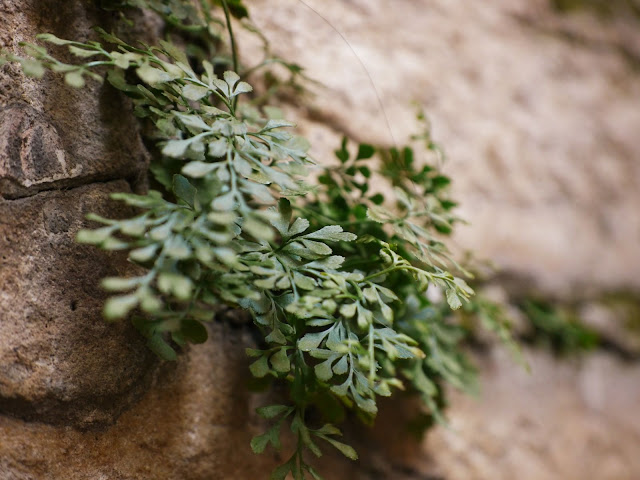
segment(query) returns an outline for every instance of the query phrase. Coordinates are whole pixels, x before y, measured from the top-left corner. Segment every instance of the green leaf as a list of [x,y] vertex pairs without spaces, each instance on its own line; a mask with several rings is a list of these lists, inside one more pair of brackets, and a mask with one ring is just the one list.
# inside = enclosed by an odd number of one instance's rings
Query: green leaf
[[208,334],[207,330],[203,324],[197,321],[188,319],[181,322],[181,327],[180,331],[184,338],[189,341],[195,344],[200,344],[205,342],[208,338]]
[[42,33],[42,34],[35,35],[37,39],[45,41],[49,43],[52,43],[56,45],[66,45],[70,44],[75,43],[74,41],[70,40],[61,39],[58,37],[50,33]]
[[[248,10],[244,5],[242,0],[226,0],[226,2],[229,8],[231,15],[238,19],[241,19],[249,16]],[[220,6],[222,6],[222,2],[225,0],[214,0],[214,2]]]
[[263,453],[271,439],[268,432],[262,435],[253,437],[250,443],[251,448],[254,453],[259,454]]
[[70,52],[77,57],[86,58],[97,55],[101,52],[99,52],[95,50],[90,50],[85,48],[81,48],[74,46],[70,46],[69,49]]
[[212,203],[212,209],[220,211],[229,211],[233,209],[236,203],[235,197],[235,193],[232,191],[216,198]]
[[186,202],[190,207],[194,208],[197,190],[184,176],[175,174],[173,177],[173,190],[176,196],[180,199]]
[[394,215],[386,209],[380,206],[371,206],[367,211],[367,217],[372,220],[379,223],[385,224],[391,221],[394,217]]
[[150,190],[147,195],[139,195],[124,193],[114,193],[110,195],[111,199],[124,201],[126,204],[137,207],[144,208],[152,208],[161,205],[165,203],[158,191]]
[[236,253],[232,248],[222,248],[217,248],[213,250],[216,256],[221,262],[230,267],[236,268],[240,268],[242,266],[238,262],[238,257]]
[[324,480],[322,476],[312,467],[308,465],[307,464],[305,468],[307,469],[307,470],[312,476],[314,480]]
[[372,146],[368,144],[360,144],[359,147],[357,155],[356,160],[364,159],[368,159],[372,157],[373,156],[375,152],[375,148]]
[[291,205],[289,200],[285,198],[281,198],[278,202],[278,210],[279,216],[278,216],[271,220],[271,224],[278,230],[278,232],[284,236],[288,235],[292,214],[292,210]]
[[80,243],[98,245],[103,242],[108,238],[114,230],[112,227],[104,227],[97,229],[93,230],[83,229],[78,232],[76,236],[76,241]]
[[200,178],[204,177],[217,168],[219,166],[214,164],[198,161],[192,161],[185,165],[182,169],[182,173],[190,177],[195,178]]
[[20,59],[19,61],[22,67],[24,74],[30,77],[38,78],[42,78],[45,72],[45,69],[43,65],[40,61],[31,59]]
[[256,361],[250,365],[250,371],[254,377],[259,378],[266,376],[269,372],[269,367],[268,360],[267,356],[264,355]]
[[230,70],[223,73],[223,77],[225,81],[231,89],[240,79],[239,75],[235,72]]
[[262,130],[263,132],[276,129],[278,128],[287,127],[293,127],[296,125],[295,124],[286,120],[282,119],[269,119],[267,123],[263,128]]
[[228,140],[225,138],[220,138],[208,143],[208,152],[209,156],[216,158],[221,157],[226,154],[227,150],[229,146]]
[[179,299],[184,300],[188,300],[191,296],[193,285],[192,281],[188,278],[179,274],[162,272],[158,277],[158,288],[164,293],[173,294]]
[[161,69],[153,67],[149,63],[145,63],[137,68],[136,72],[141,80],[146,83],[152,86],[160,83],[164,83],[169,81],[173,78],[167,72]]
[[268,480],[285,480],[288,473],[293,471],[294,466],[290,461],[285,464],[281,465],[274,470]]
[[[165,243],[162,253],[168,257],[180,260],[186,259],[190,257],[192,253],[192,251],[189,245],[185,239],[180,236],[176,235],[169,238]],[[181,287],[174,287],[177,288],[183,288]]]
[[[114,60],[116,66],[124,70],[128,69],[132,65],[138,65],[142,59],[142,55],[132,52],[120,53],[122,52],[111,52],[112,59]],[[109,73],[108,80],[117,88],[125,90],[127,88],[121,88],[127,84],[124,79],[124,75],[121,73],[113,73],[118,71],[111,71]]]
[[104,308],[104,315],[107,320],[116,320],[124,318],[131,310],[137,306],[139,301],[136,295],[129,295],[110,297],[106,302]]
[[247,82],[241,81],[236,86],[231,95],[231,98],[240,94],[252,92],[253,91],[253,87],[249,84]]
[[349,153],[347,149],[346,150],[347,143],[347,139],[348,138],[344,137],[343,138],[340,150],[336,150],[335,153],[336,157],[343,163],[347,162],[349,158]]
[[316,289],[317,285],[316,281],[312,278],[301,274],[297,272],[294,272],[294,282],[296,286],[304,290],[310,291]]
[[341,437],[342,433],[335,425],[328,423],[324,425],[319,429],[314,432],[319,435],[337,435]]
[[333,366],[333,371],[338,375],[342,375],[347,373],[348,371],[348,360],[346,355],[342,356],[340,360]]
[[242,230],[247,233],[251,235],[258,240],[271,241],[276,237],[272,228],[255,217],[252,216],[245,219],[242,226]]
[[375,205],[381,205],[384,201],[384,196],[381,194],[376,194],[369,198]]
[[155,256],[158,249],[158,244],[152,244],[145,247],[132,250],[129,254],[129,258],[134,261],[143,263],[151,260]]
[[148,339],[147,343],[150,349],[160,357],[165,360],[169,361],[173,361],[177,360],[177,354],[173,348],[168,344],[161,334],[154,334]]
[[[359,167],[358,169],[363,176],[368,179],[369,178],[371,177],[371,171],[368,167],[364,166],[363,167]],[[367,184],[365,183],[365,185],[369,185]]]
[[331,248],[324,243],[319,242],[305,239],[303,239],[302,244],[315,254],[320,255],[331,255],[333,252]]
[[332,364],[335,360],[335,357],[332,357],[327,360],[318,364],[314,368],[315,373],[318,378],[323,381],[327,381],[332,378],[333,374],[332,368]]
[[324,338],[327,336],[328,332],[324,331],[326,332],[310,333],[307,334],[298,341],[298,348],[303,351],[309,351],[318,347]]
[[[185,114],[174,112],[175,117],[177,117],[185,126],[195,130],[200,131],[211,130],[211,127],[204,121],[202,117],[196,114]],[[193,138],[190,140],[194,140]]]
[[192,143],[192,139],[187,139],[185,140],[171,140],[163,147],[162,152],[163,155],[173,158],[183,158],[185,155],[187,150]]
[[451,309],[455,310],[461,307],[462,305],[461,301],[456,292],[454,289],[447,289],[446,291],[446,295],[447,301]]
[[301,233],[302,233],[308,229],[310,225],[309,221],[303,218],[297,218],[288,230],[287,235],[288,237],[292,237]]
[[445,176],[439,175],[435,177],[432,180],[434,187],[435,188],[439,188],[437,189],[443,188],[450,184],[450,179]]
[[129,247],[127,243],[119,240],[112,237],[109,237],[99,246],[105,250],[123,250]]
[[340,442],[328,437],[323,437],[324,439],[337,449],[344,455],[348,458],[352,460],[357,460],[358,456],[355,450],[350,446]]
[[101,281],[101,285],[105,290],[112,291],[123,291],[130,290],[135,287],[140,283],[140,278],[135,278],[107,277]]
[[284,405],[269,405],[271,406],[260,407],[256,409],[257,414],[261,417],[265,419],[270,419],[274,418],[291,409],[291,407]]
[[209,88],[197,85],[191,84],[187,84],[182,90],[182,94],[188,99],[193,101],[197,101],[208,95],[210,91]]
[[289,358],[288,359],[286,348],[283,347],[270,357],[271,364],[276,371],[280,373],[287,373],[291,370],[291,366]]
[[353,303],[345,304],[340,307],[340,312],[343,316],[347,318],[351,318],[355,315],[357,306],[357,303]]
[[121,233],[133,237],[139,237],[143,236],[147,229],[147,219],[143,216],[139,217],[135,217],[129,220],[120,221],[119,225]]
[[331,225],[322,228],[315,232],[305,235],[306,240],[307,239],[325,240],[332,241],[352,241],[358,238],[355,234],[348,232],[343,232],[343,227],[336,225]]

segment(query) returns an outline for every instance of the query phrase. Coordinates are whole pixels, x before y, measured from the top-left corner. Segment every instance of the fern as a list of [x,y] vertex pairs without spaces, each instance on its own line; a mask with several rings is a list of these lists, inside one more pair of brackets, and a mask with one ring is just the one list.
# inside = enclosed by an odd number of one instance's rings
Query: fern
[[[446,194],[449,181],[432,165],[414,160],[414,149],[378,149],[362,143],[351,156],[346,138],[337,152],[338,166],[320,167],[308,156],[308,141],[290,134],[293,124],[277,117],[273,108],[258,110],[242,100],[253,88],[233,70],[219,71],[222,66],[239,68],[234,47],[229,61],[214,63],[167,41],[155,46],[129,44],[98,28],[102,41],[74,42],[43,33],[39,39],[49,44],[67,47],[81,63],[64,64],[40,45],[23,45],[29,57],[4,54],[4,59],[21,63],[27,75],[41,76],[48,70],[62,74],[69,85],[82,88],[87,78],[101,81],[105,70],[107,82],[133,100],[136,115],[154,127],[152,137],[158,148],[150,170],[159,188],[144,195],[117,193],[112,198],[137,208],[140,214],[120,221],[90,214],[90,218],[103,226],[79,232],[78,241],[108,250],[125,250],[131,262],[142,267],[140,277],[104,278],[101,284],[112,293],[103,310],[108,321],[129,317],[157,354],[168,360],[176,359],[178,347],[207,340],[205,322],[212,321],[220,304],[248,310],[264,339],[257,349],[249,349],[252,375],[288,385],[288,404],[265,406],[257,411],[273,425],[250,443],[255,453],[262,453],[269,445],[280,449],[280,432],[286,424],[297,438],[296,448],[289,460],[273,472],[271,479],[321,477],[307,461],[305,451],[321,456],[320,444],[328,444],[354,460],[357,456],[353,448],[337,440],[341,431],[332,423],[309,425],[309,410],[326,411],[326,402],[359,411],[363,418],[372,420],[377,411],[377,399],[407,385],[419,392],[432,413],[438,415],[442,381],[461,387],[469,384],[471,371],[458,345],[464,335],[446,317],[474,294],[465,281],[451,272],[466,272],[454,263],[442,239],[458,220],[451,212],[455,205]],[[214,18],[212,6],[203,1],[198,6],[178,0],[131,0],[106,3],[112,8],[137,7],[153,9],[178,30],[205,35],[212,46],[221,41],[216,28],[230,23],[229,16],[246,17],[242,2],[221,0],[226,21]],[[424,293],[430,285],[443,291],[449,306],[429,302]],[[389,194],[369,192],[372,178],[387,178]],[[306,182],[310,168],[320,170],[318,186]],[[421,136],[430,150],[437,150],[427,133]]]

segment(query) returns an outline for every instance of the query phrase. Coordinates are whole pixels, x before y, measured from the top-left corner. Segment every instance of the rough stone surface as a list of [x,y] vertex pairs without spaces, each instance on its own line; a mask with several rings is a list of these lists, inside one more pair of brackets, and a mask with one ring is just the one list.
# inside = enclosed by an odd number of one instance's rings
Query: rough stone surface
[[461,205],[460,214],[471,223],[458,229],[457,243],[496,263],[511,288],[537,289],[559,297],[585,295],[605,289],[640,288],[640,215],[640,153],[636,139],[640,124],[640,78],[637,67],[640,56],[640,33],[635,19],[626,17],[603,22],[588,14],[558,16],[545,0],[499,0],[489,4],[435,0],[394,0],[392,9],[386,2],[363,0],[310,0],[303,3],[286,0],[256,0],[253,21],[269,33],[273,49],[283,57],[296,60],[308,69],[308,74],[327,86],[318,90],[307,121],[301,122],[316,148],[317,158],[327,158],[338,144],[338,136],[316,126],[319,121],[360,140],[381,143],[401,142],[417,128],[410,102],[417,101],[431,118],[435,137],[445,147],[449,159],[443,170],[453,178],[454,193]]
[[527,352],[532,374],[513,364],[503,351],[494,351],[493,355],[481,361],[483,392],[478,400],[457,394],[453,398],[453,406],[449,413],[451,429],[437,429],[428,436],[423,446],[422,465],[416,469],[449,479],[482,480],[538,479],[579,480],[587,478],[617,480],[634,480],[640,475],[640,422],[634,413],[640,403],[640,365],[624,362],[609,354],[594,354],[580,361],[554,360],[542,352]]
[[632,358],[640,358],[640,302],[637,297],[620,294],[619,295],[606,297],[598,301],[588,302],[580,306],[578,313],[583,323],[597,332],[603,340],[627,357]]
[[99,279],[105,276],[124,275],[132,270],[123,255],[103,253],[93,247],[79,245],[74,240],[78,229],[89,226],[84,217],[89,212],[115,215],[124,213],[117,203],[108,200],[107,193],[128,190],[127,182],[119,181],[106,184],[96,184],[66,191],[44,192],[25,199],[0,202],[0,412],[36,421],[86,427],[111,421],[144,391],[155,360],[133,328],[125,323],[108,325],[102,318],[101,308],[106,296],[99,286]]
[[[555,360],[541,352],[525,352],[531,366],[531,374],[509,360],[501,350],[496,350],[481,359],[483,393],[476,399],[451,391],[450,428],[439,427],[419,443],[406,432],[406,424],[418,410],[415,403],[402,400],[384,401],[375,431],[359,427],[348,428],[346,440],[355,444],[361,456],[360,462],[347,462],[331,454],[322,471],[326,478],[337,480],[371,480],[386,478],[397,480],[449,479],[480,480],[491,479],[571,480],[575,479],[634,480],[640,470],[636,451],[640,442],[640,424],[632,414],[640,400],[640,368],[603,353],[573,363]],[[2,480],[38,480],[100,478],[131,480],[157,478],[172,480],[222,480],[242,478],[266,478],[266,472],[283,458],[271,453],[254,457],[247,443],[263,427],[252,412],[264,399],[253,397],[246,391],[246,359],[241,350],[253,342],[245,331],[218,325],[212,328],[210,342],[192,350],[173,367],[163,371],[147,394],[111,427],[88,432],[0,417],[0,473]]]
[[3,109],[1,113],[0,128],[0,159],[3,163],[1,167],[3,173],[0,179],[0,188],[4,193],[4,197],[15,197],[27,191],[31,186],[36,188],[40,185],[67,179],[71,176],[76,176],[77,172],[69,169],[66,163],[66,154],[59,135],[55,128],[41,119],[41,114],[27,105],[18,105]]
[[494,349],[476,358],[481,372],[481,393],[476,398],[454,391],[449,392],[451,404],[447,414],[450,425],[430,430],[421,442],[407,434],[407,426],[421,409],[415,401],[398,399],[382,403],[379,417],[373,432],[357,431],[363,457],[362,464],[371,466],[352,477],[347,474],[331,478],[431,480],[510,480],[516,478],[526,480],[580,480],[586,478],[614,480],[632,480],[638,478],[640,463],[637,454],[640,443],[640,425],[633,413],[640,401],[640,366],[607,353],[600,353],[571,361],[555,359],[538,350],[524,350],[531,372],[515,364],[504,349]]
[[246,386],[248,368],[244,348],[252,344],[251,337],[241,331],[214,325],[209,343],[195,348],[172,366],[166,365],[153,387],[140,401],[121,416],[114,425],[103,429],[84,432],[62,426],[50,426],[0,416],[0,480],[78,480],[83,479],[136,480],[160,479],[173,480],[200,480],[264,478],[264,472],[273,465],[273,456],[255,457],[250,451],[249,440],[258,430],[258,423],[253,413],[255,407]]
[[[137,185],[147,164],[147,154],[138,135],[138,126],[129,101],[108,85],[90,81],[84,89],[75,89],[64,84],[59,76],[47,73],[42,80],[26,78],[16,65],[8,64],[0,67],[0,139],[0,197],[11,198],[26,196],[42,190],[82,185],[90,182],[124,178]],[[38,33],[51,32],[62,38],[86,39],[95,34],[90,30],[93,25],[100,25],[110,31],[115,24],[116,14],[108,14],[88,2],[77,0],[66,2],[28,0],[24,1],[0,0],[0,48],[19,54],[25,55],[18,43],[23,41],[37,43],[35,37]],[[47,45],[50,50],[65,60],[73,61],[64,48]]]

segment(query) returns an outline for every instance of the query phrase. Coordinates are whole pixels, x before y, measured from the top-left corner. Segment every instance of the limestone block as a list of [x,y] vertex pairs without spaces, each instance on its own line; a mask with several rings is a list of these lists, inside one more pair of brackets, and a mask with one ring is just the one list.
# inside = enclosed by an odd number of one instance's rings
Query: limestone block
[[[393,9],[384,1],[356,0],[310,0],[303,3],[286,0],[256,0],[252,20],[266,33],[276,54],[306,66],[308,75],[326,86],[315,90],[309,118],[332,126],[337,133],[332,138],[319,134],[313,123],[299,118],[302,132],[315,140],[313,154],[320,160],[331,158],[343,131],[358,140],[382,144],[401,143],[418,128],[411,102],[417,101],[431,119],[434,137],[448,153],[443,172],[453,178],[454,197],[461,204],[459,214],[471,223],[458,227],[456,243],[501,267],[507,287],[522,290],[537,289],[548,295],[581,295],[609,289],[640,289],[640,215],[640,149],[636,138],[640,127],[640,77],[637,68],[640,31],[633,16],[602,21],[587,14],[558,16],[548,0],[498,0],[490,4],[434,0],[393,0]],[[244,53],[260,58],[259,44]]]
[[85,216],[89,211],[111,216],[125,213],[120,204],[107,199],[108,192],[129,191],[127,182],[120,181],[104,184],[97,184],[65,191],[44,192],[27,198],[0,202],[0,412],[42,422],[73,425],[84,427],[111,421],[146,389],[155,360],[140,336],[128,323],[108,324],[101,318],[101,309],[106,296],[99,286],[100,279],[105,276],[125,274],[133,269],[122,254],[105,253],[96,248],[77,244],[74,239],[79,228],[88,226]]
[[191,349],[174,364],[165,365],[154,386],[139,402],[121,416],[114,425],[101,430],[84,432],[69,428],[38,424],[0,416],[0,479],[73,480],[107,478],[111,480],[201,480],[264,479],[274,464],[274,455],[255,456],[249,447],[251,436],[261,432],[254,411],[256,405],[247,389],[248,362],[243,349],[253,343],[247,331],[217,324],[211,329],[209,342]]
[[33,187],[37,189],[39,185],[49,184],[76,176],[81,166],[77,165],[71,168],[67,165],[67,156],[58,133],[54,127],[43,120],[38,112],[29,106],[19,104],[12,107],[7,107],[0,112],[0,189],[6,197],[16,197]]
[[526,351],[531,367],[530,373],[512,362],[504,351],[493,350],[493,354],[481,360],[482,394],[476,399],[454,392],[450,412],[451,428],[435,430],[428,435],[416,466],[418,471],[436,473],[445,478],[510,480],[516,478],[524,480],[580,480],[586,478],[631,480],[640,477],[640,460],[637,454],[640,440],[640,422],[635,414],[640,398],[640,365],[626,362],[613,355],[601,352],[573,362],[555,359],[544,352]]
[[[85,88],[77,89],[65,85],[61,76],[48,72],[43,79],[26,78],[16,65],[10,63],[0,67],[0,179],[0,197],[15,198],[29,195],[42,190],[82,185],[90,182],[126,178],[134,187],[139,183],[148,162],[148,155],[138,133],[139,128],[129,100],[107,84],[89,80]],[[51,32],[63,38],[82,40],[97,36],[90,27],[99,25],[108,30],[115,28],[114,16],[84,2],[76,1],[65,2],[0,0],[0,48],[24,56],[19,42],[39,43],[35,38],[38,33]],[[64,47],[46,45],[52,53],[65,61],[75,62]]]

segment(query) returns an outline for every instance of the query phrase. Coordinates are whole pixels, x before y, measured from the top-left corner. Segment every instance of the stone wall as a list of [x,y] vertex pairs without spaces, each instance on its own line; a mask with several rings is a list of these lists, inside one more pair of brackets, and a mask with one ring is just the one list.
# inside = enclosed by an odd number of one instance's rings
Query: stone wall
[[579,296],[599,290],[627,288],[640,289],[638,244],[640,240],[640,153],[635,136],[640,126],[640,84],[636,70],[640,61],[640,33],[636,19],[625,17],[603,22],[588,12],[559,17],[546,0],[496,0],[489,2],[454,2],[447,0],[394,0],[392,9],[388,1],[257,0],[253,21],[268,33],[274,50],[285,58],[297,60],[327,88],[317,90],[305,124],[319,158],[326,158],[337,145],[336,136],[322,128],[327,126],[339,134],[346,131],[356,139],[377,143],[401,143],[418,128],[412,101],[422,105],[431,120],[434,136],[449,155],[443,170],[452,177],[455,197],[461,204],[460,213],[470,224],[460,227],[456,240],[462,249],[471,249],[481,257],[492,259],[515,288],[523,285],[558,297]]
[[[581,302],[599,324],[598,295],[611,291],[640,292],[640,152],[635,135],[640,129],[640,29],[629,18],[598,19],[589,12],[560,16],[543,0],[499,0],[481,3],[438,0],[286,0],[252,0],[255,23],[267,33],[277,53],[298,61],[325,84],[306,108],[285,105],[312,141],[318,159],[330,156],[342,132],[374,143],[402,142],[415,125],[410,101],[423,103],[449,159],[443,168],[454,180],[455,194],[470,225],[461,228],[455,243],[497,263],[501,270],[495,281],[506,296],[533,292]],[[214,324],[208,344],[192,348],[174,364],[163,364],[147,351],[139,335],[126,324],[105,324],[99,311],[105,296],[98,286],[99,278],[132,268],[121,256],[73,243],[78,228],[86,227],[85,214],[124,215],[122,207],[108,200],[108,192],[145,189],[143,173],[149,160],[127,101],[108,86],[92,83],[84,90],[72,90],[51,74],[40,80],[26,79],[15,66],[0,67],[0,480],[55,479],[259,479],[278,459],[276,455],[253,456],[247,443],[261,427],[252,412],[260,399],[247,393],[245,347],[252,344],[250,332],[242,327]],[[404,399],[385,404],[373,434],[355,425],[347,428],[363,459],[355,464],[331,457],[327,479],[583,479],[634,479],[639,477],[640,425],[632,415],[640,404],[640,366],[606,350],[582,361],[565,362],[538,351],[528,351],[532,373],[519,369],[498,349],[478,356],[485,393],[475,400],[454,393],[450,414],[452,429],[438,428],[420,443],[405,435],[405,423],[417,407]],[[86,39],[93,24],[117,30],[117,17],[97,9],[92,1],[0,0],[0,46],[11,50],[45,30],[62,37]],[[136,19],[137,33],[153,39],[154,23],[143,17]],[[611,339],[629,337],[614,326]],[[247,46],[244,58],[255,55],[257,46]]]
[[[243,349],[252,342],[246,330],[220,326],[212,327],[210,343],[183,356],[176,364],[161,364],[147,348],[143,338],[127,323],[107,324],[100,313],[106,296],[98,284],[103,276],[126,274],[132,267],[122,254],[106,253],[74,243],[77,230],[90,226],[84,217],[90,212],[113,217],[128,214],[119,203],[107,199],[110,192],[143,190],[148,159],[130,103],[110,86],[92,82],[82,91],[65,86],[59,77],[48,73],[43,80],[26,79],[15,65],[0,67],[0,480],[109,479],[170,479],[255,478],[273,464],[273,458],[252,458],[248,440],[258,431],[251,414],[255,408],[245,386],[248,368]],[[98,9],[91,1],[0,0],[0,47],[19,53],[18,41],[34,42],[36,33],[51,32],[63,38],[87,39],[94,24],[109,30],[118,29],[118,17]],[[142,16],[136,19],[137,35],[154,36],[154,23]]]

